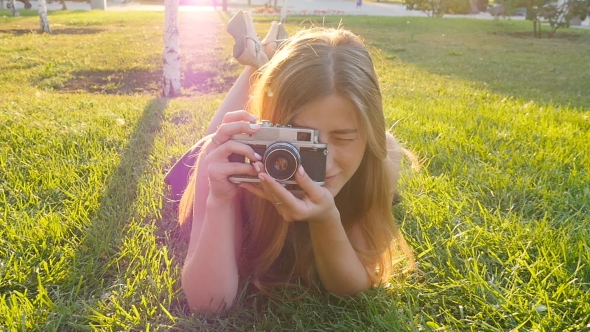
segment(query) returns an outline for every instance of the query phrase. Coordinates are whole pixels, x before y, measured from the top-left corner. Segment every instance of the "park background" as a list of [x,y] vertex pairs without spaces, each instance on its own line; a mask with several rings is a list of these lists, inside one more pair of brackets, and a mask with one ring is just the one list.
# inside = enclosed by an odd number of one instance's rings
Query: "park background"
[[[244,287],[236,308],[226,317],[198,317],[190,314],[179,286],[179,275],[186,248],[186,236],[176,223],[174,206],[167,198],[163,174],[184,151],[204,134],[208,121],[241,69],[230,56],[232,41],[223,28],[231,14],[209,10],[181,11],[180,24],[183,89],[180,98],[161,98],[163,34],[163,12],[75,11],[50,11],[53,34],[40,34],[37,12],[21,10],[22,18],[11,18],[6,10],[0,18],[0,165],[4,175],[0,179],[0,328],[11,331],[148,330],[274,330],[393,331],[397,330],[590,331],[590,251],[589,247],[590,157],[590,33],[585,29],[560,29],[553,38],[533,38],[531,23],[517,18],[488,20],[470,18],[380,17],[369,15],[289,16],[286,26],[290,33],[309,25],[342,26],[362,36],[374,58],[383,91],[386,118],[401,143],[420,157],[423,167],[418,173],[406,165],[400,183],[401,201],[391,210],[418,257],[419,267],[411,277],[347,300],[313,293],[296,302],[275,301]],[[262,36],[275,16],[256,16],[257,29]],[[292,296],[297,291],[277,290],[279,295]]]
[[[318,15],[323,16],[333,14],[349,16],[383,16],[424,17],[429,15],[421,10],[408,10],[405,0],[372,0],[364,1],[360,10],[356,8],[356,1],[350,0],[227,0],[228,8],[230,12],[237,9],[256,10],[259,15],[272,14],[274,8],[280,10],[284,8],[288,15]],[[493,13],[502,14],[496,6],[505,2],[516,1],[505,11],[510,11],[512,15],[508,13],[499,16],[505,18],[510,17],[511,20],[525,20],[521,6],[525,3],[520,0],[442,0],[431,3],[453,3],[452,7],[443,16],[447,18],[463,18],[494,19]],[[105,6],[110,11],[164,11],[164,0],[95,0],[94,8],[90,0],[63,1],[69,10],[85,10],[96,9],[101,6]],[[216,4],[219,9],[222,5],[222,0],[179,0],[180,11],[193,12],[197,11],[201,12],[210,10],[212,5]],[[579,22],[571,22],[572,26],[586,28],[590,28],[590,16]],[[47,5],[48,10],[62,10],[62,4],[58,1],[51,0]],[[30,1],[33,10],[38,9],[37,0]],[[25,4],[17,1],[16,5],[18,9],[24,8]],[[550,0],[534,0],[531,4],[536,4],[534,1],[552,3]],[[471,3],[480,5],[471,9]],[[454,9],[463,13],[452,13]],[[3,0],[5,4],[9,0]],[[410,0],[414,2],[421,0]],[[273,8],[263,8],[269,6]]]

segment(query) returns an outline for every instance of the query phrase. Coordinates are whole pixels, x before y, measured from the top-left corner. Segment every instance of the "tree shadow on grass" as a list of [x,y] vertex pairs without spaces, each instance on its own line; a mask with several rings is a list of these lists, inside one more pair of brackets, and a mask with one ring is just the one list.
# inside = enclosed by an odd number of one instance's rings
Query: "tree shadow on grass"
[[[188,246],[190,238],[191,222],[180,225],[178,221],[178,202],[170,199],[171,194],[166,189],[164,194],[162,194],[161,212],[161,218],[157,220],[156,240],[159,247],[167,247],[172,259],[172,266],[179,271],[181,270],[188,250]],[[188,316],[191,314],[185,297],[180,288],[180,283],[176,283],[174,291],[178,293],[172,301],[168,309],[174,316]]]
[[[139,183],[149,165],[155,140],[161,129],[165,111],[169,103],[169,98],[154,98],[146,106],[126,147],[122,149],[122,155],[119,164],[106,181],[106,188],[90,229],[86,231],[86,241],[82,246],[91,252],[86,255],[96,257],[97,263],[93,266],[83,268],[82,277],[89,274],[104,273],[97,280],[101,280],[102,285],[89,285],[91,291],[98,290],[106,292],[123,284],[127,269],[133,268],[128,255],[123,253],[123,242],[126,236],[126,230],[133,218],[137,218],[137,202],[140,191]],[[161,204],[160,216],[155,222],[155,239],[158,248],[166,247],[172,262],[170,268],[180,270],[187,252],[190,232],[190,224],[180,226],[177,220],[178,210],[177,202],[169,199],[166,191],[160,194]],[[176,282],[173,287],[171,296],[172,300],[167,309],[174,315],[189,317],[190,313],[185,297],[180,293],[180,283]],[[149,214],[148,218],[156,217]]]
[[[136,124],[135,129],[128,141],[127,146],[122,149],[120,162],[117,167],[108,177],[105,182],[105,190],[95,215],[91,217],[92,223],[85,232],[85,242],[80,246],[89,252],[80,255],[90,257],[91,263],[85,262],[80,268],[80,276],[93,275],[90,279],[102,283],[98,285],[86,285],[91,293],[95,291],[108,289],[109,283],[116,284],[121,282],[115,279],[120,278],[118,270],[126,270],[126,262],[119,260],[124,231],[136,214],[137,209],[136,205],[140,190],[139,183],[149,164],[156,136],[160,132],[165,110],[168,104],[168,98],[155,98],[148,103]],[[100,277],[95,275],[101,273]]]

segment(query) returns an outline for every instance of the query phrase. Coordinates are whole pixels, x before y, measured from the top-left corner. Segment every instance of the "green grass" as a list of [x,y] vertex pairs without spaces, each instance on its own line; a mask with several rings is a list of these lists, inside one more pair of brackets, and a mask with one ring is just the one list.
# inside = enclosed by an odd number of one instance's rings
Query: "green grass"
[[[392,210],[418,257],[419,269],[411,279],[346,300],[312,294],[297,302],[282,302],[245,290],[228,318],[190,316],[178,281],[187,241],[175,224],[174,212],[164,193],[163,172],[204,132],[207,122],[225,94],[212,88],[208,94],[186,88],[184,97],[169,100],[157,97],[159,81],[147,81],[131,90],[123,89],[118,78],[141,74],[150,79],[161,65],[163,13],[67,12],[49,13],[54,35],[37,34],[38,17],[0,18],[0,169],[0,329],[9,331],[150,330],[310,330],[333,331],[359,330],[590,331],[590,117],[590,32],[574,29],[559,31],[555,39],[531,39],[529,22],[414,18],[344,17],[343,25],[361,35],[372,50],[383,88],[386,116],[400,142],[422,158],[425,167],[418,173],[405,169],[400,185],[403,201]],[[223,85],[228,76],[235,77],[238,67],[229,60],[231,41],[220,28],[209,51],[219,63],[196,63],[196,49],[185,50],[185,72],[222,72],[210,83]],[[111,87],[83,85],[76,80],[80,73],[113,74]],[[289,18],[288,29],[294,31],[304,18]],[[325,26],[337,25],[340,18],[326,18]],[[270,18],[264,18],[258,26],[262,34]],[[81,89],[71,89],[73,80]]]

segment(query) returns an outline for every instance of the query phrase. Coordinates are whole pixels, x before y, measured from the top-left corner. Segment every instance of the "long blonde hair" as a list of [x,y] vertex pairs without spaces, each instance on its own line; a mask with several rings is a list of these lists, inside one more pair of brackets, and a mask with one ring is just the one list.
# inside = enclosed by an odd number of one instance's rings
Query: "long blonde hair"
[[[384,162],[388,155],[385,120],[383,114],[381,92],[371,57],[360,38],[348,31],[340,29],[314,28],[298,32],[287,42],[261,70],[253,86],[249,107],[254,114],[275,124],[287,125],[302,107],[319,99],[335,94],[348,98],[355,106],[360,127],[367,136],[367,144],[362,161],[356,172],[335,198],[344,228],[349,233],[354,226],[359,226],[365,239],[368,250],[355,249],[366,267],[375,284],[391,278],[394,267],[412,266],[413,260],[412,253],[396,226],[391,213],[391,192],[389,186],[397,175],[384,168]],[[263,291],[268,286],[289,284],[297,277],[303,285],[310,286],[318,279],[307,223],[302,222],[288,223],[283,220],[272,203],[244,191],[243,199],[244,223],[244,240],[239,267],[240,275],[250,277],[254,284]],[[181,202],[181,217],[190,218],[192,199],[188,202]],[[189,185],[183,199],[193,197],[189,191],[194,190],[194,183]]]

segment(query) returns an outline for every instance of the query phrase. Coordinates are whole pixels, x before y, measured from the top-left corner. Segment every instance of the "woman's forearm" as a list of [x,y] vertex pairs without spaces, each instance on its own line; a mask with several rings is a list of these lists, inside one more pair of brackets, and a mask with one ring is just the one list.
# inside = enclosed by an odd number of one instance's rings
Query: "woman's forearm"
[[[192,232],[190,241],[192,245],[187,256],[182,274],[182,287],[188,301],[191,310],[199,312],[211,312],[220,313],[224,311],[224,306],[231,307],[235,299],[238,285],[238,273],[235,244],[237,236],[236,232],[237,226],[235,203],[219,202],[210,196],[207,200],[205,216],[198,234]],[[198,235],[198,240],[192,237]]]
[[338,215],[321,222],[310,222],[309,225],[314,254],[318,271],[322,284],[326,290],[338,295],[352,295],[369,289],[371,285],[371,280],[364,265],[356,253],[342,225]]
[[214,133],[219,125],[221,125],[224,117],[227,112],[235,111],[244,109],[249,97],[250,87],[250,80],[252,75],[256,70],[256,68],[251,66],[246,66],[236,81],[227,94],[222,103],[214,115],[206,131],[207,135]]
[[193,207],[193,219],[187,255],[182,273],[182,288],[185,294],[191,310],[199,312],[212,312],[221,313],[224,305],[231,306],[237,293],[238,278],[236,254],[236,242],[241,241],[241,223],[239,205],[234,202],[216,201],[214,197],[210,196],[209,179],[207,175],[207,164],[203,153],[197,161],[195,192]]

